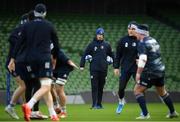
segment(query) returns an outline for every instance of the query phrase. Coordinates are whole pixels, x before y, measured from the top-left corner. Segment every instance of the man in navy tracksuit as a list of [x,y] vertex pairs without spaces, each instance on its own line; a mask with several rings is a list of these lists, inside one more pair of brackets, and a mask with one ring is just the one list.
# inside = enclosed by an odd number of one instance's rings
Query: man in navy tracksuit
[[[21,95],[25,92],[25,99],[29,101],[31,97],[32,93],[32,88],[34,93],[35,92],[40,88],[40,83],[38,82],[34,79],[30,79],[29,81],[26,79],[22,79],[20,75],[21,73],[19,72],[23,72],[21,66],[23,62],[20,61],[18,57],[21,57],[21,53],[20,53],[15,57],[17,58],[16,63],[16,69],[15,71],[11,73],[15,78],[19,86],[15,91],[13,94],[12,98],[9,105],[5,108],[5,111],[11,116],[16,119],[18,119],[19,118],[16,113],[14,109],[14,107],[17,101]],[[32,20],[31,18],[35,15],[32,15],[32,11],[30,16],[30,13],[26,14],[25,14],[21,17],[21,21],[19,26],[14,29],[10,35],[9,40],[10,45],[8,57],[7,58],[6,67],[8,70],[8,65],[12,56],[15,46],[17,42],[20,38],[21,32],[24,24],[27,22],[31,21]],[[46,118],[46,116],[42,115],[40,111],[39,113],[39,102],[38,102],[34,105],[32,115],[33,113],[33,117],[31,115],[32,119],[34,117],[37,118]],[[29,87],[26,87],[27,86]]]
[[44,97],[45,101],[46,101],[51,119],[56,121],[59,120],[54,110],[52,98],[50,90],[51,90],[51,86],[52,80],[51,81],[52,73],[51,50],[50,47],[51,41],[54,45],[54,49],[52,53],[54,57],[57,57],[59,49],[58,38],[55,30],[52,24],[46,20],[44,19],[46,15],[46,6],[42,4],[37,4],[34,11],[35,19],[32,21],[24,25],[23,28],[21,35],[21,39],[17,42],[9,67],[10,71],[12,71],[15,69],[14,64],[18,52],[22,53],[21,57],[19,57],[19,60],[24,61],[27,70],[31,77],[37,78],[39,79],[41,84],[41,88],[35,93],[28,103],[22,105],[25,120],[28,121],[30,120],[31,109],[34,105],[40,98]]
[[[73,71],[74,68],[79,68],[74,64],[75,63],[71,61],[69,57],[67,57],[63,50],[59,50],[58,56],[56,60],[55,70],[54,68],[53,72],[53,76],[55,79],[55,84],[56,88],[55,91],[57,91],[57,95],[56,97],[54,92],[53,96],[54,95],[55,108],[58,113],[57,109],[58,110],[60,110],[60,112],[59,117],[61,118],[65,118],[67,116],[66,103],[66,95],[64,89],[64,87],[67,81],[69,75],[71,71]],[[59,97],[59,101],[57,102],[57,97]],[[60,107],[59,109],[59,105],[57,103],[60,103]]]
[[[96,31],[96,36],[92,42],[88,45],[81,59],[80,66],[80,68],[82,71],[85,65],[85,61],[89,58],[90,62],[90,71],[91,79],[92,97],[92,108],[100,109],[103,108],[101,103],[102,101],[103,90],[105,83],[107,74],[108,66],[108,62],[109,64],[112,59],[113,57],[113,53],[110,44],[106,41],[104,39],[104,32],[103,28],[98,28]],[[110,58],[111,60],[109,60]]]
[[[119,76],[119,73],[121,70],[121,73],[119,83],[119,92],[118,90],[119,103],[117,108],[116,111],[117,114],[120,114],[122,110],[125,103],[124,97],[125,95],[125,89],[128,82],[131,76],[135,79],[136,70],[137,68],[136,64],[137,52],[137,44],[138,42],[133,32],[137,24],[135,21],[133,21],[128,24],[128,34],[129,35],[125,36],[118,41],[116,49],[116,54],[114,64],[114,71],[115,75]],[[120,66],[121,68],[119,72]]]
[[[8,106],[6,106],[5,110],[12,118],[19,119],[19,118],[14,109],[14,107],[16,103],[19,98],[24,92],[26,88],[25,85],[25,84],[21,77],[20,79],[19,73],[18,73],[20,69],[19,68],[16,64],[16,70],[11,73],[11,74],[15,79],[18,85],[18,87],[14,92],[12,96],[11,100]],[[23,25],[28,21],[28,14],[24,14],[21,18],[20,26],[19,24],[11,33],[8,40],[9,42],[9,51],[6,63],[6,67],[8,71],[9,72],[10,72],[8,68],[9,63],[12,56],[13,52],[14,49],[16,44],[20,37],[20,34],[22,30]]]

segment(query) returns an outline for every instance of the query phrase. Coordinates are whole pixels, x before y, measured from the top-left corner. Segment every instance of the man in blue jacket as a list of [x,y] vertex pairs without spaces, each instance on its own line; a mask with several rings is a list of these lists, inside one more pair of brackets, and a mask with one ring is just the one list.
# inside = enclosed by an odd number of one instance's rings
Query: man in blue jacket
[[89,59],[90,61],[90,69],[91,81],[92,99],[92,108],[95,109],[102,109],[103,107],[101,103],[102,102],[103,90],[105,83],[107,74],[108,66],[109,63],[112,63],[113,53],[110,44],[106,41],[104,39],[104,29],[102,28],[98,28],[96,31],[96,36],[91,43],[87,46],[86,50],[85,50],[80,62],[80,69],[83,70],[84,68],[86,59]]

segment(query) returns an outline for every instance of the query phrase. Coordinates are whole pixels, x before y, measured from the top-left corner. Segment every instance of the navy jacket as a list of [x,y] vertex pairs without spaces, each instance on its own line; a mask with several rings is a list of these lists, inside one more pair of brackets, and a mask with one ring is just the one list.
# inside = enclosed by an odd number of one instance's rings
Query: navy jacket
[[131,36],[126,36],[122,38],[118,41],[116,49],[116,53],[114,63],[114,68],[119,69],[117,68],[121,67],[121,70],[125,71],[129,71],[136,72],[137,67],[136,63],[137,55],[137,51],[138,53],[137,48],[138,42],[135,37]]
[[65,53],[61,50],[59,50],[57,58],[56,66],[54,72],[55,73],[61,73],[65,74],[63,73],[69,74],[69,71],[70,73],[73,69],[73,67],[72,66],[68,64],[69,57],[67,57]]
[[92,61],[90,63],[90,71],[92,72],[94,71],[107,72],[108,66],[107,60],[107,56],[109,56],[113,58],[113,54],[110,44],[106,41],[99,41],[95,39],[87,46],[87,47],[85,51],[84,52],[83,56],[81,57],[80,66],[80,67],[84,67],[85,65],[85,56],[87,55],[91,55],[92,57]]
[[[21,62],[26,62],[46,60],[51,60],[51,51],[50,47],[51,41],[54,45],[54,48],[53,53],[54,57],[57,57],[59,49],[58,38],[55,30],[52,24],[46,20],[42,18],[36,18],[36,19],[30,22],[26,23],[23,27],[20,40],[16,43],[15,49],[13,53],[12,57]],[[18,54],[18,52],[20,48],[22,49],[21,52],[21,54]],[[21,55],[21,56],[17,58],[17,55]]]
[[20,38],[21,33],[23,25],[20,25],[16,27],[11,33],[8,39],[9,43],[9,50],[6,63],[6,68],[8,65],[11,57],[12,57],[14,49],[15,49],[15,46],[17,42]]

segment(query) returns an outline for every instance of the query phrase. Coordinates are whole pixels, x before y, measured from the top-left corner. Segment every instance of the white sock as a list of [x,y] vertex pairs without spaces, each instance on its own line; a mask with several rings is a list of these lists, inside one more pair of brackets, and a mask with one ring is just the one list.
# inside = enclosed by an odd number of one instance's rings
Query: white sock
[[56,115],[56,113],[53,107],[49,108],[48,108],[50,116]]
[[34,105],[37,101],[37,100],[33,98],[32,97],[28,103],[27,103],[30,108],[32,109]]
[[124,106],[125,102],[124,98],[120,99],[119,100],[119,104],[123,104]]

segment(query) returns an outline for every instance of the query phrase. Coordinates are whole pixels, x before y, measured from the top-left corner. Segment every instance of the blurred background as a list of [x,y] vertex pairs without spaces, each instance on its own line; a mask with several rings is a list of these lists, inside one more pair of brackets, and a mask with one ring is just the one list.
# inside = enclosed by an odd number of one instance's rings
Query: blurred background
[[[134,20],[140,23],[145,23],[150,25],[150,35],[156,39],[160,43],[163,60],[166,66],[166,86],[168,90],[172,92],[172,96],[175,101],[180,101],[178,97],[180,94],[180,0],[29,0],[31,1],[23,0],[1,0],[0,3],[0,95],[4,97],[7,89],[7,80],[5,64],[9,46],[8,39],[10,33],[19,23],[21,15],[32,10],[37,3],[44,3],[47,7],[47,19],[53,23],[57,31],[62,48],[75,63],[79,64],[82,53],[87,44],[92,40],[95,35],[95,30],[100,26],[105,29],[105,39],[110,42],[111,46],[115,50],[116,43],[119,39],[127,34],[127,25],[130,21]],[[87,62],[86,68],[83,72],[81,71],[75,70],[70,74],[69,79],[65,88],[67,95],[81,95],[88,102],[90,98],[86,96],[90,95],[90,77],[88,71],[89,67]],[[118,77],[114,77],[112,66],[109,66],[109,70],[107,80],[104,91],[108,98],[104,96],[104,100],[108,101],[111,97],[111,101],[115,100],[116,92],[118,89]],[[128,94],[125,96],[132,96],[128,101],[132,101],[133,97],[132,93],[134,84],[134,82],[132,78],[127,87]],[[14,80],[11,77],[10,90],[13,91],[16,87]],[[152,88],[151,90],[153,95],[154,88]]]

